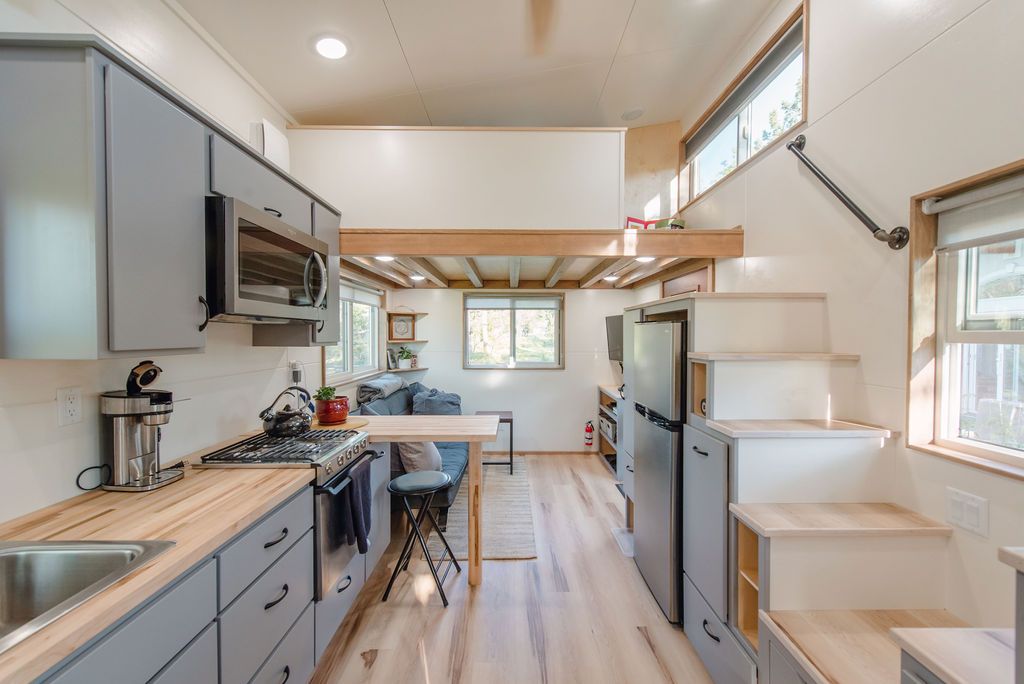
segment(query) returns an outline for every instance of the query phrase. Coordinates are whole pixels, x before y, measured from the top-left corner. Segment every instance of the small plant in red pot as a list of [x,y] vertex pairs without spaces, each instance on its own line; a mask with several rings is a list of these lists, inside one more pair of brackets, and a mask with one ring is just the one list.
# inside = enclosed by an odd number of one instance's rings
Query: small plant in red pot
[[314,396],[318,422],[323,425],[331,425],[343,423],[347,420],[349,413],[349,401],[347,396],[337,397],[335,387],[320,387]]

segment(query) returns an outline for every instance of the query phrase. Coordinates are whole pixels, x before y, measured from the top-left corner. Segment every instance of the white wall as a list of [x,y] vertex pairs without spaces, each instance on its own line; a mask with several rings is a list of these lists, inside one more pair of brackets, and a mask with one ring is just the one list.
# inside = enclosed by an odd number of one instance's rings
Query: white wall
[[[1020,112],[1024,110],[1024,45],[1018,29],[1024,22],[1024,4],[1017,0],[846,0],[842,3],[812,0],[810,9],[809,108],[806,152],[883,227],[908,224],[909,197],[932,188],[1024,157],[1024,137],[1020,132]],[[717,288],[723,291],[827,291],[832,349],[862,354],[859,379],[852,393],[834,398],[834,415],[864,420],[905,431],[908,255],[880,244],[780,145],[733,176],[684,213],[688,224],[696,229],[742,224],[746,230],[745,258],[718,261]],[[948,549],[948,608],[976,625],[1011,625],[1013,611],[1011,570],[995,560],[998,546],[1024,544],[1024,483],[992,475],[903,448],[896,439],[890,455],[896,461],[898,501],[942,521],[946,486],[953,486],[990,499],[990,538],[957,530]],[[786,1],[709,87],[701,103],[707,104],[796,4]],[[696,103],[684,130],[703,106]]]
[[[73,478],[83,468],[100,462],[98,398],[100,391],[123,388],[126,374],[138,359],[95,362],[0,361],[0,469],[5,473],[0,490],[0,519],[7,519],[78,494]],[[51,0],[0,0],[0,31],[63,33],[98,33],[129,51],[133,56],[243,138],[248,139],[248,123],[265,117],[284,127],[282,117],[159,0],[64,0],[63,5]],[[171,421],[164,429],[162,445],[165,462],[259,426],[256,415],[288,381],[287,362],[293,358],[304,362],[309,386],[319,385],[319,350],[252,349],[250,326],[212,323],[208,330],[208,345],[204,354],[167,356],[153,359],[166,371],[159,385],[174,392],[177,401]],[[83,389],[84,422],[58,428],[55,395],[57,387],[79,386]]]
[[[462,365],[462,290],[394,290],[390,307],[406,306],[430,314],[417,322],[417,337],[428,340],[419,355],[420,365],[430,369],[424,373],[409,376],[409,380],[419,380],[428,386],[458,393],[462,396],[464,414],[480,410],[513,410],[515,415],[515,446],[517,451],[584,451],[583,430],[587,419],[596,422],[598,384],[621,384],[621,375],[617,363],[608,361],[605,316],[620,314],[624,308],[638,302],[634,291],[590,290],[565,290],[565,370],[463,370]],[[486,450],[507,449],[507,428],[502,428],[501,443],[484,445]]]

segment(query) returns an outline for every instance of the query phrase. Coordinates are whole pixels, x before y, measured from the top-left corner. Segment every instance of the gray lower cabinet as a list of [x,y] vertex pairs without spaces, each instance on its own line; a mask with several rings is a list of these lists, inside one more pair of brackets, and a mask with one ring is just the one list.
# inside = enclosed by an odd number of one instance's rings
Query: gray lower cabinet
[[391,541],[390,514],[390,503],[391,497],[387,488],[390,480],[390,444],[381,445],[373,445],[376,455],[371,463],[372,522],[371,527],[369,548],[366,557],[366,576],[372,573]]
[[314,603],[315,619],[315,657],[318,662],[364,586],[366,577],[366,556],[355,553],[341,574],[341,580],[318,602]]
[[759,639],[760,643],[758,653],[760,677],[761,684],[812,684],[820,679],[810,675],[790,654],[784,645],[777,640],[770,629],[761,622],[759,628]]
[[683,581],[684,631],[697,652],[715,684],[757,684],[757,669],[732,633],[718,617],[696,589],[690,579],[684,575]]
[[727,617],[727,550],[728,528],[727,505],[728,501],[727,480],[728,466],[727,445],[686,424],[684,428],[683,462],[683,570],[720,619],[724,621]]
[[635,499],[635,463],[633,455],[628,452],[624,452],[621,460],[623,473],[622,482],[624,495],[630,499]]
[[314,640],[314,605],[310,603],[276,648],[251,681],[255,684],[283,684],[283,682],[293,682],[306,683],[312,676],[315,665]]
[[212,622],[180,653],[151,680],[150,684],[217,684],[219,676],[218,667],[218,653],[217,622]]
[[[901,661],[900,684],[943,684],[943,681],[935,675],[925,666],[912,656],[903,650],[901,653]],[[774,678],[772,684],[776,684]]]
[[[107,682],[146,682],[155,675],[211,623],[216,614],[216,563],[211,559],[112,632],[50,680],[62,684],[99,684]],[[212,680],[217,678],[214,670]]]

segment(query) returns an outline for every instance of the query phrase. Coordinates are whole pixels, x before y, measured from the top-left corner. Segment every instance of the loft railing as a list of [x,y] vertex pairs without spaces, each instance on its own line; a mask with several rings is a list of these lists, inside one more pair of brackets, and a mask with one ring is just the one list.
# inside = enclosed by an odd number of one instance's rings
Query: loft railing
[[878,225],[831,180],[828,176],[807,157],[803,151],[806,143],[805,135],[800,135],[786,145],[787,149],[794,153],[825,186],[831,192],[869,229],[877,240],[885,242],[894,250],[898,250],[904,247],[909,241],[909,232],[906,227],[898,226],[888,232]]

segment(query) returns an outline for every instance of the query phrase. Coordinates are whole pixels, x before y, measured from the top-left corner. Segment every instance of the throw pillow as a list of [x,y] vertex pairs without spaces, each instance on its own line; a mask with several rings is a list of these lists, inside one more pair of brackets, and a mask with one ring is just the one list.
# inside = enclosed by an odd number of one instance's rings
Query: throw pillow
[[430,470],[438,471],[442,470],[442,460],[439,452],[433,442],[405,442],[399,444],[399,451],[403,467],[407,472]]
[[459,394],[445,392],[435,389],[414,394],[413,401],[413,414],[424,415],[461,415],[461,398]]

